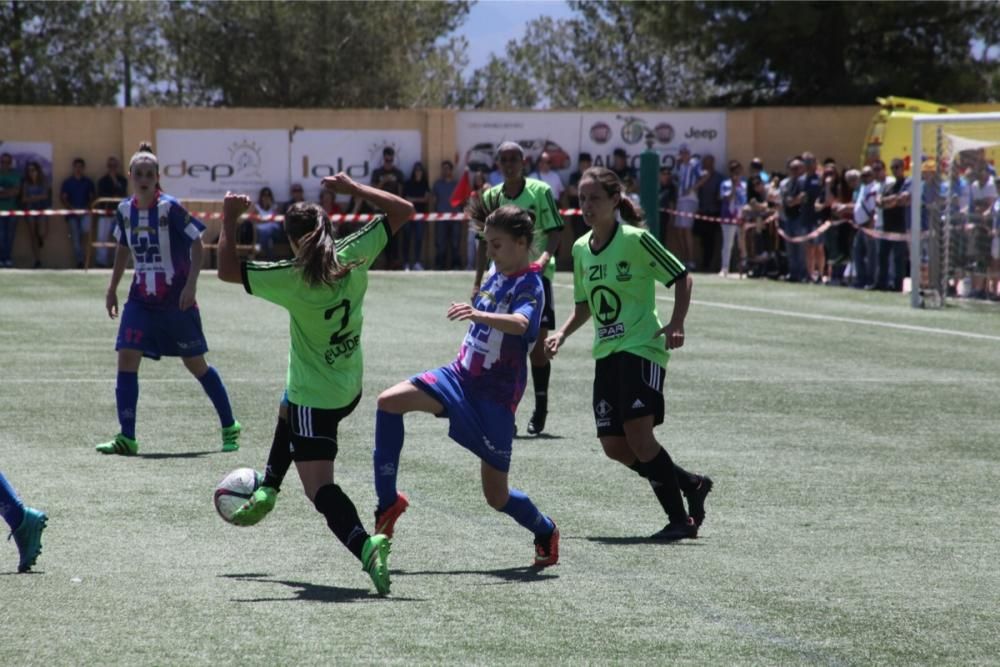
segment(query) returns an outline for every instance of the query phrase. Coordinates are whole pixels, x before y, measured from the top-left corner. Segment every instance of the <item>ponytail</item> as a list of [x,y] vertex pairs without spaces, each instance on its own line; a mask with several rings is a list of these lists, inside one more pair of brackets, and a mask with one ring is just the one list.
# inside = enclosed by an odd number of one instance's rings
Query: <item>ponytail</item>
[[628,224],[638,227],[645,227],[644,222],[645,218],[643,210],[634,203],[626,194],[622,193],[617,210],[621,219]]
[[298,247],[294,263],[302,272],[304,280],[310,287],[329,286],[349,273],[360,261],[344,265],[338,261],[333,225],[322,208],[315,204],[300,202],[292,205],[285,214],[284,228],[290,239],[294,240]]

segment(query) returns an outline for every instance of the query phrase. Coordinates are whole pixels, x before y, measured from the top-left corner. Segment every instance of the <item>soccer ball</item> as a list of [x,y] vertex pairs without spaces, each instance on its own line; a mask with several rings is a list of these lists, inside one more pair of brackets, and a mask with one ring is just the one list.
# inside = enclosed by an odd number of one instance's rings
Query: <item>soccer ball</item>
[[214,493],[214,504],[218,513],[225,522],[232,523],[233,515],[252,495],[261,485],[263,481],[263,474],[251,468],[239,468],[230,473],[217,484]]

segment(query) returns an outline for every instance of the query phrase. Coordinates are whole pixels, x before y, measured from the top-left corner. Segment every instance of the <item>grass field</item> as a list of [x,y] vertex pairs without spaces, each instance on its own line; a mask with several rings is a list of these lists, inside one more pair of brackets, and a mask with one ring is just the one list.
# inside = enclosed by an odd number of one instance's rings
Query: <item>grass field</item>
[[[0,548],[0,665],[327,665],[353,663],[548,664],[705,664],[959,665],[1000,664],[1000,312],[994,309],[911,310],[904,296],[697,276],[685,347],[673,356],[667,377],[668,418],[657,434],[678,462],[717,481],[700,539],[671,546],[643,541],[666,522],[647,484],[601,454],[589,408],[592,374],[588,329],[569,340],[554,368],[548,437],[517,439],[511,476],[562,529],[561,563],[539,574],[530,572],[531,536],[480,498],[477,460],[446,437],[445,423],[424,415],[408,417],[399,486],[411,494],[411,508],[398,525],[392,553],[393,595],[380,600],[359,565],[333,537],[290,473],[274,513],[254,529],[225,526],[212,509],[211,490],[233,467],[264,466],[284,378],[288,321],[283,311],[204,274],[198,291],[212,363],[222,372],[245,436],[238,454],[218,452],[218,421],[201,388],[176,360],[143,363],[137,428],[143,456],[130,459],[98,456],[92,445],[115,434],[113,324],[103,311],[106,272],[0,272],[0,343],[2,351],[0,466],[28,504],[49,512],[43,552],[33,574],[17,575],[14,542]],[[464,328],[443,318],[447,304],[468,294],[469,274],[374,274],[365,310],[365,398],[341,429],[337,476],[369,524],[374,502],[370,454],[377,392],[402,378],[452,359]],[[557,276],[556,305],[560,322],[571,304],[570,275]],[[529,391],[518,419],[522,433],[533,401]],[[664,289],[660,312],[669,313],[670,293]]]

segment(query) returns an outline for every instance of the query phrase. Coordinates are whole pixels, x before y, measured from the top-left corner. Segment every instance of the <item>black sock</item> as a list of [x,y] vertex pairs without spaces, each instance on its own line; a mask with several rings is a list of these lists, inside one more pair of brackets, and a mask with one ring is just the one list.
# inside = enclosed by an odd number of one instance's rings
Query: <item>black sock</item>
[[698,475],[688,472],[675,463],[673,464],[677,483],[682,492],[687,494],[697,489],[700,483],[701,479]]
[[542,413],[547,413],[547,397],[549,382],[551,371],[551,363],[546,363],[541,366],[532,365],[531,370],[533,385],[535,396],[535,412]]
[[360,560],[362,556],[362,548],[369,535],[362,525],[353,503],[337,484],[329,484],[322,487],[317,491],[314,502],[316,509],[325,516],[329,527],[341,542]]
[[287,473],[292,461],[290,446],[290,425],[287,419],[279,418],[275,430],[271,448],[265,470],[263,485],[279,490],[282,482]]
[[[697,490],[701,481],[701,477],[692,473],[689,473],[675,463],[673,464],[678,487],[686,494],[691,492]],[[642,463],[637,460],[627,466],[642,477],[647,477]],[[651,482],[655,491],[660,486]]]
[[688,518],[687,512],[678,485],[673,463],[666,451],[661,447],[659,452],[651,461],[641,464],[644,475],[648,479],[659,502],[666,512],[671,523],[686,523]]

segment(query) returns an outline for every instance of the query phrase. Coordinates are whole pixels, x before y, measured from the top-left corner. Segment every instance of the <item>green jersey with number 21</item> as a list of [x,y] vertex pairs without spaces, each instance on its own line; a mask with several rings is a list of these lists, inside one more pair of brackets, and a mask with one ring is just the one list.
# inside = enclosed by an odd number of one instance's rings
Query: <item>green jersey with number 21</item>
[[656,285],[661,282],[669,286],[687,274],[685,266],[644,229],[618,223],[610,241],[596,253],[589,248],[592,232],[588,232],[576,241],[572,249],[574,268],[574,299],[576,303],[588,302],[595,328],[593,356],[599,360],[616,352],[626,351],[665,366],[669,359],[664,338],[655,334],[662,326],[656,307]]

